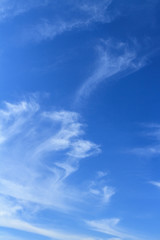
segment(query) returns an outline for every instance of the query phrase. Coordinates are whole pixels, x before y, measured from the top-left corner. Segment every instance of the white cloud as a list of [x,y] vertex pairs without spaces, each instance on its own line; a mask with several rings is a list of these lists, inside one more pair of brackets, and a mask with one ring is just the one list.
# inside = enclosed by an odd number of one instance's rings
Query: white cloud
[[8,217],[16,215],[17,211],[21,211],[22,209],[23,208],[19,205],[18,204],[18,203],[11,202],[7,197],[2,197],[4,196],[0,195],[0,218]]
[[[74,1],[70,0],[66,2],[63,0],[59,1],[55,0],[54,1],[50,0],[45,0],[41,1],[37,0],[26,0],[28,1],[23,0],[19,1],[20,0],[0,0],[0,19],[1,21],[21,15],[27,12],[32,9],[40,7],[48,7],[51,11],[51,8],[54,16],[54,11],[56,8],[56,11],[60,17],[61,20],[58,23],[53,17],[53,21],[48,21],[47,25],[47,18],[43,23],[36,26],[37,32],[37,37],[39,33],[39,39],[52,38],[57,35],[65,31],[69,31],[73,28],[84,26],[86,26],[94,22],[109,22],[113,20],[115,16],[114,12],[111,14],[107,11],[113,0],[103,0],[99,1],[95,0],[94,1],[88,0]],[[75,14],[78,17],[71,20],[73,21],[66,21],[65,16],[66,15],[61,8],[62,3],[70,14],[70,16]],[[45,13],[45,8],[44,11]]]
[[108,173],[103,171],[98,171],[97,174],[98,179],[99,178],[103,178],[108,175]]
[[79,9],[85,13],[88,17],[88,23],[93,22],[109,22],[113,20],[115,16],[114,16],[113,12],[112,15],[108,13],[108,9],[110,6],[112,2],[112,0],[103,0],[101,1],[82,1],[79,6]]
[[103,200],[106,204],[110,199],[115,193],[115,190],[113,188],[106,186],[103,188]]
[[160,128],[159,124],[155,124],[154,123],[150,124],[143,125],[145,126],[145,130],[143,134],[143,136],[144,136],[151,139],[152,142],[146,146],[133,148],[134,149],[130,150],[131,153],[139,155],[142,155],[146,157],[151,157],[158,156],[160,153]]
[[160,145],[156,145],[152,146],[148,146],[140,148],[139,146],[139,148],[135,148],[130,151],[132,153],[145,156],[148,157],[150,157],[155,156],[160,154]]
[[94,72],[91,75],[82,85],[78,91],[76,97],[76,101],[80,101],[89,96],[98,86],[98,85],[104,81],[108,81],[108,82],[112,79],[118,79],[126,75],[138,70],[143,67],[145,63],[144,58],[140,59],[138,58],[135,44],[132,48],[128,46],[128,44],[121,42],[117,43],[112,40],[107,40],[109,41],[102,41],[102,44],[97,48],[98,52],[98,57],[95,68]]
[[101,203],[101,204],[105,204],[109,202],[111,198],[115,193],[115,192],[114,188],[113,188],[109,186],[100,187],[96,186],[92,186],[94,187],[90,187],[89,192],[90,190],[90,193],[94,195],[100,199]]
[[66,239],[67,240],[101,240],[98,238],[85,236],[77,234],[78,235],[69,234],[68,232],[64,232],[61,230],[51,230],[38,227],[23,221],[19,220],[15,218],[2,218],[4,219],[0,219],[0,226],[10,228],[15,229],[32,233],[47,237],[51,239],[62,240]]
[[159,188],[160,188],[160,182],[155,181],[151,181],[150,183],[155,186]]
[[117,226],[120,221],[121,220],[117,218],[113,218],[111,219],[107,219],[86,221],[87,225],[89,225],[93,230],[104,233],[108,235],[110,235],[117,238],[111,238],[114,239],[119,239],[136,240],[136,239],[138,240],[138,238],[129,234],[124,231],[123,231]]
[[[29,211],[31,214],[36,210],[47,208],[54,210],[65,212],[75,209],[79,202],[83,203],[84,199],[83,192],[79,190],[73,185],[67,183],[66,178],[78,169],[80,160],[87,157],[90,157],[100,152],[99,146],[83,138],[84,133],[83,125],[80,121],[80,117],[77,113],[68,111],[50,111],[48,112],[42,111],[38,103],[34,99],[32,100],[19,102],[16,104],[6,102],[4,108],[0,109],[0,136],[1,136],[0,153],[0,226],[4,226],[16,228],[27,231],[35,232],[53,237],[55,233],[45,230],[40,230],[39,228],[33,227],[24,222],[25,213]],[[61,236],[57,239],[64,239],[64,236]],[[88,238],[76,238],[75,239],[86,239]],[[72,235],[70,239],[74,239]]]
[[24,240],[27,238],[20,238],[16,236],[14,236],[10,234],[4,232],[4,234],[1,230],[0,236],[0,240]]
[[[47,18],[45,17],[39,23],[32,26],[26,31],[25,38],[28,40],[42,41],[43,40],[51,40],[55,38],[56,36],[68,31],[70,31],[87,27],[94,23],[100,22],[103,23],[109,23],[115,18],[115,14],[108,11],[108,9],[110,6],[112,2],[112,0],[106,0],[98,1],[96,0],[92,1],[88,0],[82,1],[75,1],[69,0],[71,1],[64,1],[63,3],[69,13],[70,18],[68,18],[68,13],[66,17],[66,15],[63,11],[59,11],[59,5],[59,1],[55,1],[54,4],[50,2],[51,7],[49,8],[53,10],[53,15],[52,19]],[[55,16],[58,12],[58,19],[54,17],[54,10],[56,7],[56,12]]]
[[63,231],[63,229],[47,229],[40,226],[34,225],[33,224],[20,219],[20,217],[18,217],[18,212],[22,212],[22,204],[26,205],[24,204],[26,203],[19,202],[19,205],[15,203],[13,199],[9,198],[8,199],[0,195],[0,227],[4,227],[4,233],[3,235],[1,231],[0,239],[4,240],[4,239],[8,240],[12,240],[19,239],[19,238],[8,235],[5,234],[5,228],[7,228],[19,230],[40,235],[51,239],[62,240],[66,239],[71,240],[101,240],[103,239],[83,235],[81,234],[75,234]]
[[30,0],[24,1],[26,0],[20,0],[22,1],[16,0],[1,0],[0,3],[0,20],[5,20],[5,19],[14,17],[22,14],[28,11],[33,8],[46,5],[48,2],[48,0],[44,0],[40,2],[39,0],[33,0],[35,1]]
[[77,20],[75,20],[71,22],[67,22],[63,20],[61,20],[55,23],[54,20],[52,24],[52,22],[46,19],[46,20],[41,21],[41,23],[40,23],[35,26],[35,25],[30,28],[30,30],[27,30],[27,32],[26,37],[25,35],[26,40],[34,40],[38,42],[44,40],[51,40],[56,37],[56,36],[61,34],[67,31],[71,31],[73,28],[77,28],[78,27],[82,24],[81,21]]
[[108,238],[110,239],[106,239],[109,240],[123,240],[119,238]]
[[77,158],[84,158],[88,157],[92,155],[100,152],[100,150],[99,146],[96,145],[88,141],[84,140],[80,140],[78,141],[74,143],[73,143],[72,147],[73,147],[71,151],[68,154],[69,156]]
[[13,104],[6,102],[5,103],[5,109],[1,109],[0,112],[0,144],[1,144],[8,140],[20,132],[26,123],[27,119],[31,117],[32,115],[33,114],[39,110],[39,105],[32,101],[30,102],[21,101],[23,102],[21,102],[17,104]]
[[111,199],[111,198],[116,192],[114,188],[110,186],[106,185],[106,181],[104,181],[103,177],[107,175],[103,173],[105,172],[98,172],[99,174],[97,178],[89,184],[89,192],[93,198],[93,196],[98,200],[99,200],[101,206],[103,206],[103,204],[108,204]]

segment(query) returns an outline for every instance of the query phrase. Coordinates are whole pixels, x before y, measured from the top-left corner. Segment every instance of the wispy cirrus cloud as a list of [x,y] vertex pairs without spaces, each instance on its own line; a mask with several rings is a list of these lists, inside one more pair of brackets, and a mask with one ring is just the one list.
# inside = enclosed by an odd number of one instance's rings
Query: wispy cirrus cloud
[[100,202],[101,207],[102,206],[109,203],[113,195],[115,195],[116,191],[115,188],[112,187],[107,185],[106,182],[106,180],[104,179],[106,176],[107,175],[106,172],[99,171],[98,170],[96,179],[90,183],[89,188],[89,192],[93,198],[98,198]]
[[101,203],[101,204],[108,203],[113,195],[115,194],[115,190],[111,187],[107,186],[105,186],[101,188],[91,187],[90,189],[90,193],[96,197],[96,195],[99,199],[100,197]]
[[[37,225],[22,219],[22,215],[21,215],[26,204],[26,202],[21,202],[20,200],[18,204],[15,199],[0,195],[0,227],[18,230],[30,233],[37,234],[50,239],[63,240],[63,239],[74,240],[102,240],[102,239],[91,236],[90,236],[79,234],[70,233],[62,229],[52,228],[44,228],[41,224]],[[15,238],[11,235],[6,235],[5,233],[0,235],[0,239],[11,240],[19,239],[20,238]],[[21,239],[26,239],[22,237]],[[31,211],[30,214],[32,213]]]
[[6,20],[6,19],[15,17],[16,16],[21,15],[30,10],[37,7],[44,6],[48,3],[48,0],[44,0],[40,2],[39,0],[33,0],[35,1],[30,0],[24,1],[26,0],[17,1],[19,0],[1,0],[0,3],[0,21]]
[[[5,103],[6,107],[0,110],[0,114],[1,118],[0,123],[0,137],[1,141],[0,150],[0,155],[3,160],[0,164],[1,168],[0,173],[0,194],[7,195],[16,198],[41,204],[54,206],[62,208],[65,207],[65,198],[67,202],[73,198],[74,194],[74,190],[72,188],[72,195],[70,190],[66,188],[64,181],[70,174],[77,170],[80,159],[81,159],[91,156],[100,152],[99,146],[81,137],[84,135],[83,126],[79,121],[79,117],[77,113],[68,111],[50,112],[43,112],[39,109],[39,105],[33,101],[28,102],[24,101],[17,104]],[[7,151],[8,145],[10,145],[10,152]]]
[[[14,236],[10,234],[8,234],[6,233],[1,231],[0,236],[0,240],[22,240],[22,238],[17,237],[19,236]],[[23,238],[23,240],[27,239],[25,238]]]
[[107,240],[122,240],[119,238],[110,238]]
[[[3,227],[16,229],[29,232],[56,239],[98,240],[97,238],[81,236],[67,233],[62,230],[47,230],[45,227],[32,224],[32,216],[36,216],[37,212],[46,209],[54,210],[67,213],[70,210],[75,210],[79,202],[82,209],[84,200],[89,198],[86,195],[86,189],[84,189],[84,193],[72,184],[67,183],[67,179],[72,173],[78,171],[80,160],[94,155],[100,153],[100,147],[88,140],[84,139],[85,130],[78,113],[63,110],[59,111],[43,111],[39,105],[33,97],[32,99],[14,103],[5,102],[4,107],[0,109],[0,156],[1,160],[0,165],[0,226]],[[29,223],[26,213],[30,212]]]
[[113,1],[114,0],[106,0],[98,1],[94,0],[94,1],[89,0],[87,1],[80,1],[78,6],[77,4],[77,8],[84,12],[88,17],[89,24],[91,22],[105,22],[109,23],[110,22],[114,19],[115,16],[113,12],[111,13],[110,14],[108,10]]
[[[134,148],[129,151],[130,153],[145,157],[146,158],[151,158],[158,157],[160,154],[160,125],[156,123],[152,123],[150,124],[144,124],[142,125],[146,128],[145,129],[143,132],[143,137],[147,138],[152,142],[147,145],[142,146],[144,147],[138,147]],[[160,188],[160,181],[149,181],[149,184],[151,184],[159,188]]]
[[141,239],[137,237],[132,235],[127,232],[122,230],[117,226],[120,221],[120,219],[116,218],[112,218],[110,219],[106,219],[96,220],[86,221],[86,224],[92,228],[90,229],[92,229],[99,232],[106,234],[109,236],[113,236],[113,238],[109,239],[117,240],[121,240],[125,239],[130,240],[139,240]]
[[77,235],[67,233],[69,232],[64,232],[61,230],[53,230],[41,228],[33,225],[27,222],[14,218],[2,218],[4,219],[0,219],[0,226],[14,229],[23,231],[40,235],[46,237],[50,239],[62,240],[66,239],[67,240],[102,240],[102,239],[90,236],[81,235],[77,234]]
[[[61,2],[56,0],[54,3],[49,2],[52,10],[53,10],[52,18],[44,17],[39,23],[35,24],[28,29],[25,35],[26,40],[34,40],[38,42],[44,40],[53,40],[56,36],[66,32],[78,29],[87,28],[94,23],[99,23],[97,22],[105,23],[109,23],[115,18],[116,14],[113,12],[108,10],[113,0],[108,0],[96,1],[98,0],[90,1],[91,0],[83,1],[73,1],[71,0],[66,2],[62,1],[68,11],[67,13],[61,10],[60,6]],[[56,7],[56,14],[53,12]],[[58,11],[58,17],[56,16]],[[73,17],[67,17],[71,15]]]
[[110,238],[107,240],[122,240],[119,238]]
[[130,152],[135,154],[144,156],[149,157],[151,157],[156,156],[160,154],[160,145],[156,145],[152,146],[148,146],[135,148],[130,151]]
[[[41,1],[37,0],[34,1],[30,0],[27,1],[23,0],[20,1],[16,0],[1,0],[0,5],[0,21],[4,21],[10,18],[23,15],[29,11],[32,10],[36,11],[39,7],[43,8],[43,14],[40,19],[37,15],[35,22],[33,24],[29,23],[29,27],[25,27],[22,34],[22,39],[25,41],[34,41],[39,42],[45,40],[52,40],[57,36],[63,33],[78,29],[82,29],[87,28],[93,24],[98,23],[109,23],[113,21],[117,15],[117,11],[109,9],[112,4],[113,0],[104,0],[100,1],[96,0],[93,1],[89,0],[79,0],[75,1],[71,0],[67,1],[61,0],[60,1],[56,0],[45,0]],[[49,11],[50,14],[48,14],[48,9]]]
[[132,47],[129,46],[131,45],[123,42],[114,42],[116,41],[109,39],[111,40],[106,41],[102,41],[100,45],[96,48],[98,53],[98,57],[96,62],[95,65],[95,69],[89,78],[85,80],[85,81],[79,89],[76,95],[76,101],[79,102],[84,99],[88,97],[98,86],[100,84],[105,81],[109,81],[121,78],[138,70],[143,67],[146,63],[146,59],[143,57],[139,57],[137,52],[136,45],[134,43]]
[[158,156],[160,153],[160,125],[152,123],[153,124],[148,124],[144,126],[145,128],[145,132],[144,130],[143,136],[151,140],[151,144],[146,145],[142,147],[137,147],[130,150],[131,153],[148,157]]
[[151,181],[150,183],[155,186],[159,188],[160,188],[160,182],[156,181]]

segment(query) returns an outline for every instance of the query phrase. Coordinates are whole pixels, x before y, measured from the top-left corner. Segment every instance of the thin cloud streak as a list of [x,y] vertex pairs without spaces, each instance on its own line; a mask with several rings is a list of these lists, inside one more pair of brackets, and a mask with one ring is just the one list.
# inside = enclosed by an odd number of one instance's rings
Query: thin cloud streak
[[60,240],[65,240],[63,239],[70,240],[103,240],[99,238],[90,237],[86,236],[76,235],[70,234],[66,232],[62,233],[64,232],[61,230],[50,230],[38,227],[35,226],[23,221],[21,221],[17,219],[9,219],[6,218],[2,219],[4,220],[0,219],[0,225],[1,227],[5,227],[14,229],[23,231],[40,235],[51,239]]
[[76,95],[76,102],[81,102],[82,100],[87,98],[98,86],[100,84],[105,81],[111,81],[111,79],[118,79],[134,72],[138,70],[143,67],[146,63],[145,59],[143,58],[138,58],[137,53],[135,49],[136,48],[135,46],[131,48],[127,44],[122,42],[116,43],[112,40],[107,40],[109,41],[102,41],[101,45],[97,47],[98,54],[98,58],[96,62],[96,65],[95,70],[91,75],[82,85],[79,89]]
[[141,155],[147,157],[155,157],[159,155],[160,153],[160,125],[152,123],[153,124],[148,124],[144,125],[146,129],[145,130],[145,134],[142,134],[146,137],[151,139],[152,140],[152,144],[148,144],[147,146],[139,147],[134,148],[130,150],[130,152],[137,155]]
[[[53,17],[52,19],[46,18],[45,17],[42,21],[37,24],[30,26],[30,29],[27,29],[25,36],[26,41],[31,40],[38,42],[45,40],[52,40],[57,36],[63,33],[71,31],[78,29],[87,28],[91,25],[98,22],[105,23],[109,23],[113,21],[115,19],[116,15],[115,13],[110,13],[108,10],[112,2],[112,0],[93,1],[87,0],[89,1],[78,1],[74,2],[72,1],[66,2],[69,4],[68,9],[69,10],[71,16],[73,12],[75,16],[76,17],[69,19],[66,17],[64,13],[59,12],[59,16],[60,16],[58,20]],[[55,1],[53,7],[52,5],[53,11],[55,6],[59,6],[59,2]]]
[[[152,144],[142,147],[140,147],[134,148],[129,151],[130,153],[145,157],[150,158],[156,157],[160,155],[160,125],[156,123],[152,123],[150,124],[144,124],[142,125],[146,128],[145,131],[144,137],[148,136],[147,137],[151,138]],[[160,188],[160,181],[149,181],[149,183],[158,188]]]
[[44,0],[40,2],[41,1],[36,0],[32,1],[33,0],[26,0],[28,1],[23,0],[19,1],[15,0],[1,0],[0,3],[0,21],[4,21],[9,18],[12,18],[23,14],[34,8],[46,6],[48,2],[48,0]]
[[151,181],[150,184],[151,184],[159,188],[160,188],[160,182],[155,181]]
[[140,239],[123,231],[118,227],[117,226],[120,221],[121,220],[117,218],[113,218],[111,219],[106,219],[96,220],[86,221],[86,224],[91,227],[91,229],[95,230],[96,231],[104,233],[111,236],[115,237],[116,240],[118,236],[118,239],[136,240]]

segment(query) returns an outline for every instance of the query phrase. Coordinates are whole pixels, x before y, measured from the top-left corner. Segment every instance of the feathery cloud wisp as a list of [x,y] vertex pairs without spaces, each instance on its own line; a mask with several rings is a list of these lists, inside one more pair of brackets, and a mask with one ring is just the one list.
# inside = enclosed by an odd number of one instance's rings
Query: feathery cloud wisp
[[151,181],[150,183],[155,186],[159,188],[160,188],[160,182],[155,181]]
[[69,233],[58,230],[50,230],[38,227],[24,221],[19,220],[15,218],[11,219],[5,218],[1,219],[0,220],[0,226],[3,227],[13,228],[14,229],[24,231],[31,233],[37,234],[51,239],[62,240],[66,239],[67,240],[101,240],[103,239],[93,237],[85,236],[77,234],[78,235],[69,234]]
[[97,179],[96,179],[90,183],[89,188],[89,193],[96,198],[99,198],[100,202],[101,205],[108,204],[110,202],[111,198],[116,192],[114,188],[107,185],[106,184],[106,183],[103,178],[106,176],[106,173],[101,171],[102,172],[98,172],[98,174]]
[[25,221],[25,212],[29,210],[31,214],[42,209],[50,209],[58,211],[66,212],[74,208],[74,204],[85,201],[80,197],[84,194],[73,185],[68,184],[65,179],[78,169],[80,160],[94,155],[100,152],[99,146],[83,138],[84,133],[83,126],[79,119],[79,115],[75,112],[65,111],[50,111],[46,112],[41,109],[39,104],[33,100],[29,101],[23,101],[16,104],[5,102],[4,108],[0,109],[0,155],[1,159],[0,166],[0,226],[18,229],[43,235],[51,238],[60,239],[78,239],[95,240],[95,238],[80,237],[72,235],[59,233],[62,231],[52,231],[37,227]]
[[130,152],[134,154],[140,155],[148,157],[158,156],[160,153],[160,126],[159,124],[155,124],[151,123],[153,124],[145,125],[145,134],[142,134],[146,137],[151,139],[152,141],[152,143],[142,147],[133,148]]
[[109,41],[104,41],[102,42],[103,44],[97,48],[98,52],[98,59],[96,63],[95,71],[91,75],[82,85],[78,91],[76,97],[76,101],[80,101],[87,97],[96,89],[98,85],[104,81],[110,81],[112,77],[113,78],[117,79],[127,75],[138,70],[144,66],[145,62],[144,58],[138,58],[135,48],[131,48],[126,44],[122,42],[116,43],[113,40],[113,43],[110,39]]
[[42,6],[45,6],[48,2],[48,0],[44,0],[40,2],[39,0],[33,0],[35,1],[29,0],[25,1],[25,0],[18,1],[16,0],[1,0],[0,3],[0,21],[2,21],[8,18],[12,18],[19,15],[23,14],[31,9]]
[[138,238],[129,234],[125,232],[120,230],[117,226],[117,225],[120,221],[121,220],[117,218],[113,218],[111,219],[107,219],[86,221],[86,224],[90,226],[93,230],[104,233],[111,236],[116,237],[115,239],[121,239],[134,240],[138,240]]
[[[6,108],[0,110],[0,114],[1,118],[0,123],[0,140],[1,138],[0,151],[1,159],[3,159],[0,164],[0,193],[15,198],[40,204],[49,205],[54,207],[61,208],[69,206],[68,201],[74,198],[74,189],[72,189],[72,194],[63,181],[72,173],[77,170],[80,159],[85,158],[97,153],[100,151],[99,147],[95,144],[82,138],[84,131],[82,130],[83,126],[79,121],[79,117],[77,113],[67,111],[51,112],[43,112],[39,109],[39,105],[32,101],[28,102],[24,101],[17,104],[6,103]],[[8,153],[8,145],[10,145],[10,150]]]
[[[105,0],[99,1],[95,0],[93,1],[87,0],[83,1],[65,1],[64,4],[68,10],[67,12],[70,12],[69,16],[75,16],[71,18],[68,18],[68,14],[66,15],[63,11],[58,12],[59,17],[57,18],[53,16],[51,19],[46,17],[44,17],[42,21],[30,27],[25,35],[25,38],[29,40],[34,40],[38,42],[44,40],[51,40],[55,38],[56,36],[61,34],[65,32],[71,31],[77,29],[85,28],[93,24],[98,22],[105,23],[109,23],[115,18],[115,14],[113,13],[111,14],[108,10],[112,2],[112,0]],[[52,8],[54,13],[54,7],[58,6],[57,11],[59,11],[59,1],[55,1],[54,4],[50,2],[51,6],[51,10]]]

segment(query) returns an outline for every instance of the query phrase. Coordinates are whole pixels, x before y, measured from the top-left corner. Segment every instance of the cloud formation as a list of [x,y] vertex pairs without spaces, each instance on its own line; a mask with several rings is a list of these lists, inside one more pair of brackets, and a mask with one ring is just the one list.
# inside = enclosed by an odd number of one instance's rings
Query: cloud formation
[[[50,8],[52,11],[52,16],[53,17],[49,18],[45,16],[42,20],[30,27],[30,29],[27,29],[27,34],[25,35],[26,39],[30,40],[34,40],[38,42],[44,40],[53,40],[56,36],[66,32],[78,29],[87,28],[94,23],[99,23],[97,22],[105,23],[109,23],[115,18],[115,14],[108,11],[109,8],[113,0],[108,0],[96,1],[98,0],[90,1],[91,0],[83,1],[73,1],[71,0],[66,2],[62,0],[63,4],[67,10],[67,15],[61,8],[60,1],[49,2]],[[56,15],[55,12],[55,7],[56,9]],[[58,12],[58,17],[56,16]]]
[[[103,240],[99,238],[85,236],[81,235],[76,235],[70,234],[66,232],[62,232],[62,230],[50,230],[38,227],[23,221],[13,218],[2,218],[4,219],[0,219],[0,226],[3,227],[13,228],[14,229],[24,231],[31,233],[37,234],[51,239],[62,240],[66,239],[67,240]],[[8,238],[6,239],[8,240]]]
[[107,235],[115,237],[116,238],[110,238],[113,240],[121,240],[125,239],[130,240],[138,240],[138,238],[127,233],[128,232],[123,231],[117,226],[120,221],[120,219],[116,218],[111,218],[113,219],[108,219],[96,220],[86,221],[86,223],[94,230],[103,233],[107,234]]
[[[148,137],[151,142],[151,143],[142,147],[137,147],[130,150],[131,153],[142,156],[146,158],[150,158],[151,159],[160,155],[160,125],[156,123],[151,123],[153,124],[145,124],[145,130],[143,136]],[[160,182],[158,181],[154,181],[152,180],[148,182],[158,188],[160,188]]]
[[[17,104],[5,103],[5,108],[0,110],[0,136],[1,142],[0,149],[1,159],[3,159],[0,164],[0,193],[12,197],[37,203],[59,207],[65,206],[65,198],[69,200],[73,197],[69,190],[68,192],[63,182],[70,174],[77,170],[80,159],[81,159],[91,156],[100,152],[100,147],[90,141],[82,139],[82,135],[84,135],[83,126],[79,121],[79,117],[77,113],[73,112],[65,111],[42,112],[39,105],[33,101],[23,101]],[[7,150],[10,145],[10,151]]]
[[107,41],[102,41],[101,46],[100,44],[97,48],[98,54],[98,58],[96,62],[95,69],[94,71],[89,78],[85,80],[85,81],[79,89],[76,96],[76,101],[80,101],[84,99],[90,95],[98,86],[100,84],[105,81],[111,81],[111,79],[118,79],[136,71],[143,67],[145,64],[145,59],[143,58],[139,58],[137,54],[136,47],[137,46],[129,47],[130,46],[126,43],[120,42],[117,43],[113,40],[109,40]]
[[156,181],[151,181],[150,183],[155,186],[159,188],[160,188],[160,182]]
[[26,0],[17,1],[19,0],[1,0],[0,3],[0,20],[3,21],[9,18],[11,18],[15,17],[19,15],[21,15],[30,10],[37,7],[44,6],[48,3],[48,0],[44,0],[40,2],[39,0],[33,0],[35,1],[30,0],[24,1]]
[[142,147],[141,147],[134,148],[130,151],[135,154],[144,156],[149,157],[155,157],[159,155],[160,153],[160,125],[152,123],[152,124],[145,125],[145,137],[150,138],[148,139],[152,140],[152,143]]
[[[81,208],[86,196],[86,192],[79,191],[74,185],[68,184],[66,180],[74,172],[78,170],[80,160],[89,157],[91,157],[100,152],[100,147],[94,143],[83,138],[85,134],[83,125],[80,120],[79,113],[64,110],[58,111],[43,111],[39,105],[33,97],[32,99],[14,103],[5,102],[4,107],[0,109],[0,155],[1,159],[0,166],[0,227],[6,227],[39,234],[53,239],[94,240],[98,238],[74,235],[66,233],[63,234],[63,230],[48,230],[42,227],[35,226],[27,220],[26,214],[29,210],[31,216],[44,209],[50,209],[66,213],[70,210],[74,210],[77,203],[81,202]],[[107,191],[106,185],[103,190],[105,198],[109,198],[109,186]]]
[[106,176],[106,172],[98,171],[97,174],[97,178],[93,181],[90,183],[89,188],[89,193],[90,193],[92,197],[97,198],[100,200],[100,205],[102,206],[109,203],[112,197],[116,192],[116,190],[114,188],[107,185],[104,179]]

